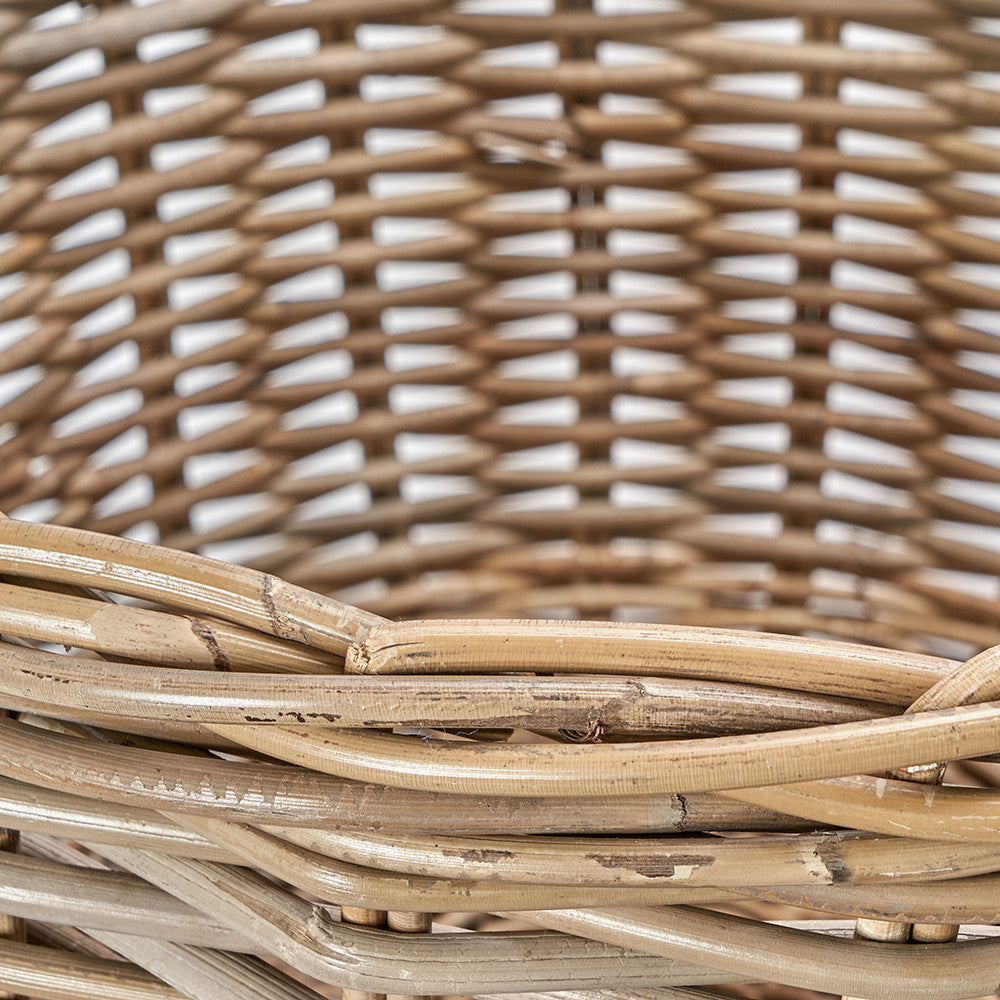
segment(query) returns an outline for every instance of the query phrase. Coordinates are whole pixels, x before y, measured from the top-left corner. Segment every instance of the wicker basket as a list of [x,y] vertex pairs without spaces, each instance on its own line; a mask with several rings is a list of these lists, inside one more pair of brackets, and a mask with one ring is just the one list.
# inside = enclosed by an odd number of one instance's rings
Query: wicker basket
[[46,1000],[295,1000],[454,996],[584,1000],[859,997],[875,1000],[962,1000],[998,990],[1000,902],[1000,601],[1000,4],[995,0],[584,0],[136,0],[0,1],[1,243],[0,656],[0,992]]

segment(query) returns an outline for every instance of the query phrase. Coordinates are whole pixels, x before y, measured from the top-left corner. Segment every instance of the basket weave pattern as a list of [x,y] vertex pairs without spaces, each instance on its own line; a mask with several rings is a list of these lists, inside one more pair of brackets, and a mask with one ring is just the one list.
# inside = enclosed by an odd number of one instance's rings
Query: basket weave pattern
[[991,760],[1000,752],[1000,413],[998,409],[1000,6],[993,0],[523,0],[158,0],[153,3],[0,1],[0,559],[0,991],[47,1000],[300,1000],[443,996],[648,1000],[838,996],[888,1000],[963,1000],[999,991],[1000,803]]

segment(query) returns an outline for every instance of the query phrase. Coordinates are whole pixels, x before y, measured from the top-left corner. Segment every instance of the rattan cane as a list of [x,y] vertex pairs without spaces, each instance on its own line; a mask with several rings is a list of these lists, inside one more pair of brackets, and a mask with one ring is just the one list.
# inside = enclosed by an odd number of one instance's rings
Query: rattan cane
[[859,997],[871,1000],[964,1000],[1000,990],[1000,555],[1000,3],[992,0],[0,0],[0,723],[0,992],[44,1000],[370,1000],[445,996],[577,1000]]

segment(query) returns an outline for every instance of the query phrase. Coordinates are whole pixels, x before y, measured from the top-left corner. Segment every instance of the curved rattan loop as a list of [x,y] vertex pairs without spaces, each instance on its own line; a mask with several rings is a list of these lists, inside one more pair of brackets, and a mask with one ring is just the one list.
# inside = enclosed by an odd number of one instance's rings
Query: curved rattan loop
[[279,637],[341,655],[368,628],[380,621],[377,617],[288,584],[264,574],[191,555],[165,553],[162,549],[95,534],[0,519],[0,569],[5,573],[114,591],[131,597],[151,599],[190,612],[205,613]]
[[[759,714],[766,713],[774,729],[867,719],[886,712],[881,706],[859,701],[730,683],[716,684],[690,679],[659,678],[637,681],[613,677],[553,678],[484,677],[372,678],[339,674],[303,653],[306,675],[236,672],[239,663],[226,664],[234,671],[208,676],[201,671],[160,669],[152,673],[146,666],[112,661],[77,660],[39,650],[8,645],[0,649],[0,694],[11,707],[45,706],[72,714],[211,725],[288,724],[323,727],[384,728],[406,724],[442,728],[519,726],[543,729],[585,729],[597,722],[606,735],[616,732],[682,735],[689,729],[718,730],[725,711],[727,729],[757,731]],[[261,648],[255,669],[269,669],[273,657],[281,667],[285,649]],[[215,623],[197,624],[201,650],[220,641]]]
[[248,731],[243,727],[213,727],[217,731],[238,742],[281,759],[345,777],[418,790],[530,795],[623,795],[663,792],[714,791],[844,775],[941,760],[986,755],[1000,752],[999,703],[981,705],[921,713],[906,719],[890,718],[776,733],[667,743],[577,745],[523,749],[491,745],[469,747],[449,741],[419,741],[383,734],[357,735],[346,730],[323,733],[278,727]]
[[[755,921],[681,907],[664,910],[617,909],[612,911],[565,911],[544,916],[544,925],[584,933],[590,937],[676,958],[700,958],[711,952],[713,962],[732,975],[760,979],[773,974],[762,967],[765,961],[779,962],[783,967],[781,976],[808,990],[825,981],[838,992],[867,994],[874,1000],[933,998],[956,1000],[961,990],[993,989],[988,968],[999,942],[968,942],[906,950],[873,942],[860,943],[822,937],[794,929],[769,926],[762,929],[768,944],[767,955],[761,955],[753,942],[760,938]],[[838,969],[834,977],[829,976],[831,965]]]
[[415,674],[499,673],[523,670],[544,673],[619,673],[642,676],[691,676],[722,681],[736,681],[752,673],[758,684],[880,702],[903,707],[958,666],[953,660],[842,642],[826,642],[776,634],[748,634],[718,629],[597,622],[435,620],[382,624],[369,629],[364,640],[347,652],[350,669],[358,673]]

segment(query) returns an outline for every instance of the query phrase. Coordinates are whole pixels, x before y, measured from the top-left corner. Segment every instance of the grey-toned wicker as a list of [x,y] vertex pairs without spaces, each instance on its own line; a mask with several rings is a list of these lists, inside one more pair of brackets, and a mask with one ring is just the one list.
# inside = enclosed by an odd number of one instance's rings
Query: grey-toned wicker
[[872,1000],[957,1000],[995,993],[1000,976],[1000,468],[1000,2],[994,0],[0,0],[0,658],[0,992],[46,1000],[363,1000],[447,996],[582,1000],[860,997]]

